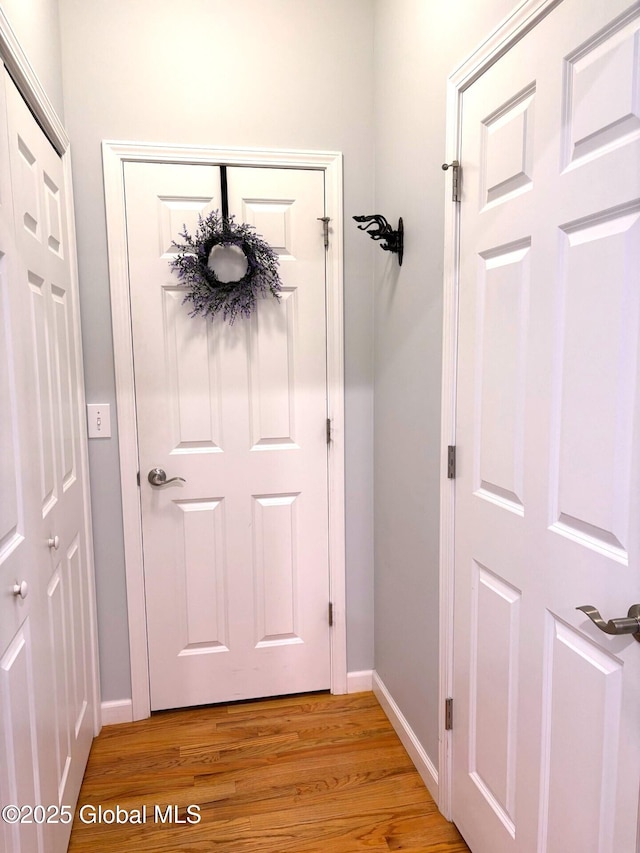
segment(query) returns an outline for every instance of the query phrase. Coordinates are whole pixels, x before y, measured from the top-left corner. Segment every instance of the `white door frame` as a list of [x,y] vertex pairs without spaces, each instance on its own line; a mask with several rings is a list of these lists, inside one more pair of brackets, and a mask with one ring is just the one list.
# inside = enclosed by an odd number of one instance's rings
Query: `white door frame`
[[124,162],[178,163],[312,169],[324,171],[326,215],[330,217],[330,239],[326,257],[327,297],[327,345],[328,415],[332,423],[332,441],[328,457],[330,594],[333,605],[333,627],[331,633],[331,691],[336,694],[347,693],[344,486],[344,412],[342,155],[337,152],[326,152],[182,146],[106,141],[102,145],[105,192],[117,406],[129,631],[133,720],[150,717],[149,677],[142,544],[142,524],[139,491],[137,484],[138,453],[133,366],[133,348],[128,276],[124,179]]
[[[440,572],[439,633],[440,645],[438,806],[444,817],[451,819],[452,757],[452,732],[445,727],[445,703],[453,689],[453,628],[455,565],[454,560],[455,528],[455,479],[447,479],[447,447],[456,443],[456,434],[458,315],[460,205],[452,202],[450,178],[446,183],[445,200],[444,284],[441,452],[440,531]],[[480,76],[563,0],[525,0],[450,76],[447,82],[446,149],[448,161],[460,160],[460,149],[463,94]],[[460,181],[463,193],[464,165],[462,161]]]
[[[70,287],[69,293],[75,346],[74,354],[80,379],[84,376],[83,355],[81,340],[78,268],[70,141],[65,129],[2,8],[0,8],[0,64],[6,67],[18,90],[51,144],[60,157],[64,174],[65,202],[68,230]],[[84,534],[85,546],[83,558],[86,569],[85,579],[90,600],[89,613],[89,627],[90,647],[87,651],[90,659],[90,682],[89,689],[93,703],[93,729],[96,736],[101,729],[101,712],[94,558],[89,477],[88,446],[84,413],[86,409],[84,386],[81,381],[76,389],[78,412],[77,427],[80,445],[78,457],[82,475],[85,522]]]
[[19,41],[1,7],[0,10],[0,57],[10,74],[23,98],[26,102],[49,140],[61,158],[66,170],[69,148],[69,139],[63,126],[41,83],[22,48]]

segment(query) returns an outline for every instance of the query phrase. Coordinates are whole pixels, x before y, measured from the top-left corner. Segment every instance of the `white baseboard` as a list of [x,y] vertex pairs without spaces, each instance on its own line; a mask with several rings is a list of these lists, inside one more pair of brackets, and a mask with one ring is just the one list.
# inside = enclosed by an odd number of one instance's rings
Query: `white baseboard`
[[347,694],[372,691],[373,687],[373,670],[364,670],[362,671],[347,672]]
[[[131,699],[108,701],[102,702],[101,707],[101,721],[103,726],[132,722],[133,720],[133,708]],[[353,693],[371,691],[373,682],[373,670],[365,670],[347,673],[347,693]]]
[[436,804],[438,803],[438,771],[398,706],[375,670],[372,675],[373,691],[399,737]]
[[133,708],[131,699],[124,700],[110,701],[102,702],[101,706],[102,724],[104,726],[122,723],[133,722]]
[[[101,722],[103,726],[132,722],[133,720],[133,708],[131,699],[108,701],[102,702],[101,707]],[[364,670],[347,673],[347,693],[354,693],[370,691],[373,689],[373,670]]]

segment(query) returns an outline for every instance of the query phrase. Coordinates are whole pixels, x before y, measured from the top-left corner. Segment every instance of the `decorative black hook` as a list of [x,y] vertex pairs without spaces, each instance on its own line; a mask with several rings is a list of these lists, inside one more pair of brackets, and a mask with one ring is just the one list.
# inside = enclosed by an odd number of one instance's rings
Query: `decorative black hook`
[[403,254],[403,222],[402,217],[400,217],[397,231],[394,231],[384,216],[375,214],[366,216],[368,215],[353,216],[354,220],[363,224],[358,226],[359,230],[365,231],[373,239],[377,241],[386,241],[379,244],[383,250],[398,254],[399,265],[402,266]]

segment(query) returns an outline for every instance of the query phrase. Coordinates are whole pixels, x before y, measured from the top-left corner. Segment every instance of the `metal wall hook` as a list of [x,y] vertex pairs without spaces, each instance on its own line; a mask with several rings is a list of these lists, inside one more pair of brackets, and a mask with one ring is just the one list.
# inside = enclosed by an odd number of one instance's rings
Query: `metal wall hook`
[[394,230],[384,216],[376,214],[372,215],[365,215],[353,216],[354,221],[364,223],[358,226],[359,230],[366,231],[373,240],[380,241],[385,241],[379,244],[383,250],[398,254],[399,265],[402,266],[403,254],[403,220],[400,216],[398,228]]

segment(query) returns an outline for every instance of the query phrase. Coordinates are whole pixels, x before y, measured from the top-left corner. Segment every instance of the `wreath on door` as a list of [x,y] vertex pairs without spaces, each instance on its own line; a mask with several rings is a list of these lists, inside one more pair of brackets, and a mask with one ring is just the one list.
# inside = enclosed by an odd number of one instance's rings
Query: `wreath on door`
[[[255,309],[257,298],[271,295],[279,300],[282,285],[278,272],[279,261],[275,252],[261,236],[256,234],[253,226],[246,223],[236,224],[233,216],[222,216],[218,211],[214,211],[205,218],[200,217],[198,227],[193,237],[185,229],[180,235],[185,242],[172,244],[179,252],[170,262],[182,285],[188,289],[183,301],[192,304],[191,316],[213,317],[221,313],[224,320],[232,324],[238,316],[249,317]],[[246,259],[246,270],[239,279],[231,281],[221,281],[212,264],[212,255],[215,249],[221,247],[237,247]]]

